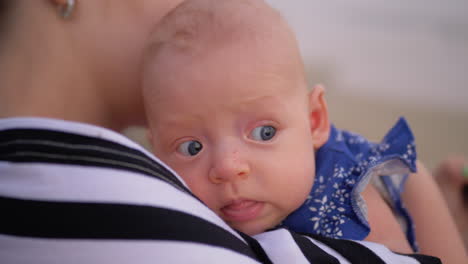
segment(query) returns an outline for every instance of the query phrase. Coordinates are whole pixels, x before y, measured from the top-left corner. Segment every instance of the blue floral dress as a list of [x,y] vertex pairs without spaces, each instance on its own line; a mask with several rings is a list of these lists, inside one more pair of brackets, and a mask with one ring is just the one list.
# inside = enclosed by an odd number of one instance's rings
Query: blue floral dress
[[408,240],[415,251],[418,250],[414,235],[414,228],[412,220],[401,200],[401,195],[404,185],[409,173],[416,172],[416,157],[414,137],[405,119],[401,117],[380,143],[372,143],[361,136],[347,131],[340,130],[332,126],[329,140],[316,152],[316,177],[310,195],[303,205],[286,218],[281,224],[297,232],[320,234],[328,237],[361,240],[367,237],[370,231],[367,215],[367,209],[361,193],[371,180],[378,187],[393,210],[396,216],[400,219]]

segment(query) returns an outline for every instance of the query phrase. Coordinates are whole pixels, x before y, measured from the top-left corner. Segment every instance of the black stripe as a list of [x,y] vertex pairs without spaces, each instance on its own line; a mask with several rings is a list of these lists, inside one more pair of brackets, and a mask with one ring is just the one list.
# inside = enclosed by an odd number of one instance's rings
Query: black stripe
[[424,264],[442,264],[441,260],[439,258],[432,256],[417,254],[403,254],[395,252],[393,253],[409,257],[416,259],[419,263]]
[[195,197],[173,174],[154,160],[150,158],[140,151],[107,140],[91,137],[55,131],[36,129],[12,129],[0,131],[0,160],[15,162],[36,162],[90,166],[113,168],[142,173],[157,178],[161,179],[190,194]]
[[264,250],[261,246],[259,242],[253,238],[241,232],[238,232],[250,246],[255,253],[257,257],[257,261],[258,259],[261,263],[268,264],[272,264],[272,262]]
[[339,264],[340,263],[338,259],[324,251],[307,238],[303,236],[290,231],[293,238],[303,254],[307,259],[311,263],[335,264]]
[[18,236],[44,238],[89,239],[113,239],[136,240],[166,240],[199,243],[228,249],[255,259],[255,255],[248,245],[224,229],[197,217],[177,211],[161,208],[121,204],[56,202],[33,201],[0,197],[0,210],[2,214],[0,218],[0,233]]
[[350,240],[338,239],[333,239],[317,235],[309,234],[303,234],[315,239],[325,244],[335,250],[350,262],[353,263],[359,263],[364,264],[368,263],[377,264],[385,264],[385,262],[376,254],[368,248],[360,244]]

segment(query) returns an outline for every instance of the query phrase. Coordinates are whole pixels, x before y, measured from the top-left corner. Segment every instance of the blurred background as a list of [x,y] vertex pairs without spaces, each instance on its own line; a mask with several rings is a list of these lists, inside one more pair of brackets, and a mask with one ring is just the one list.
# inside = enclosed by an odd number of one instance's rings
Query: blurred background
[[[332,122],[339,127],[359,133],[375,141],[379,141],[400,116],[406,116],[415,134],[419,157],[429,169],[434,169],[441,160],[452,154],[468,155],[468,0],[394,0],[390,1],[378,0],[333,0],[329,1],[307,0],[265,0],[282,13],[296,33],[311,84],[322,83],[327,87],[326,93]],[[142,133],[137,129],[131,129],[126,133],[147,146]]]
[[322,83],[327,87],[327,98],[332,122],[339,127],[354,131],[374,140],[380,140],[388,130],[400,116],[406,116],[416,136],[416,141],[420,159],[432,170],[441,160],[452,154],[460,154],[468,156],[468,1],[464,0],[355,0],[351,1],[345,0],[320,1],[316,0],[265,0],[280,11],[296,32],[311,84]]

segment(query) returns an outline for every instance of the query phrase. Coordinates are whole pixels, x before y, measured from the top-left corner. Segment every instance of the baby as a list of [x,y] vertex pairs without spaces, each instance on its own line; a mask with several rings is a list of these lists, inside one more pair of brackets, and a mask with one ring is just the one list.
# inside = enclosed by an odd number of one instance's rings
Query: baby
[[[381,144],[374,144],[357,135],[337,129],[329,123],[323,87],[318,86],[308,89],[303,65],[294,34],[278,13],[262,1],[232,0],[190,0],[183,3],[165,17],[153,33],[145,58],[142,83],[151,141],[155,155],[175,169],[199,198],[231,226],[251,236],[283,224],[296,231],[341,238],[376,241],[400,252],[411,252],[410,245],[416,247],[411,219],[401,203],[402,185],[409,173],[416,171],[416,157],[412,134],[402,118],[387,135]],[[401,215],[406,231],[403,231],[394,214]],[[384,191],[379,193],[374,185],[380,186]],[[372,180],[377,184],[367,184]]]

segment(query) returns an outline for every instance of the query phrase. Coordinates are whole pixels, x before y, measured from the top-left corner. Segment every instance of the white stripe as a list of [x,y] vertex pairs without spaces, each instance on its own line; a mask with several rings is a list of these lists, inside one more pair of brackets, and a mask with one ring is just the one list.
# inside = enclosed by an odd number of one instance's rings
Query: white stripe
[[30,263],[39,264],[95,264],[109,263],[116,264],[127,264],[182,263],[198,263],[202,264],[213,263],[225,263],[229,264],[234,263],[259,263],[246,256],[224,248],[192,243],[169,241],[103,240],[41,239],[25,238],[3,235],[0,234],[0,259],[2,264]]
[[301,250],[297,245],[290,233],[290,232],[284,229],[279,229],[267,232],[256,235],[254,238],[257,239],[273,263],[310,263],[303,254]]
[[188,213],[199,217],[215,224],[227,230],[243,241],[243,239],[212,211],[204,205],[189,195],[158,179],[152,178],[146,175],[109,168],[99,168],[84,166],[52,164],[0,162],[0,195],[13,198],[48,201],[88,202],[109,203],[117,203],[152,206],[171,209]]
[[391,251],[386,247],[380,244],[375,243],[367,241],[354,241],[368,248],[374,252],[376,254],[386,263],[391,263],[412,264],[417,264],[419,263],[416,259],[409,257],[401,255],[396,254]]

